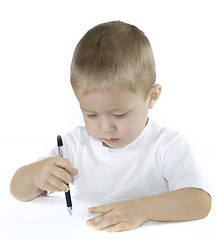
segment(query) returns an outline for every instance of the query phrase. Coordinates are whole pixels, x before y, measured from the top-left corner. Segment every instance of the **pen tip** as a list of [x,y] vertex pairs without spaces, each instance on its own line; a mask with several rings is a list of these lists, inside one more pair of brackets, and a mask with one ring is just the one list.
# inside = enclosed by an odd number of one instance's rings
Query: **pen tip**
[[68,207],[68,211],[70,215],[71,217],[72,215],[72,207]]
[[62,139],[60,135],[58,135],[57,138],[57,145],[59,146],[63,146],[63,144]]

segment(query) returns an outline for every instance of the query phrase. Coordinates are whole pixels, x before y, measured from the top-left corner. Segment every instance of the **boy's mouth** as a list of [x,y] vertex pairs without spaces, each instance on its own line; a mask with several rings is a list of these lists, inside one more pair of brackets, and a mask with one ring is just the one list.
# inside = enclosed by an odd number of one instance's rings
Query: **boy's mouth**
[[109,139],[103,138],[103,141],[107,143],[114,143],[118,141],[120,139],[116,138],[111,138]]

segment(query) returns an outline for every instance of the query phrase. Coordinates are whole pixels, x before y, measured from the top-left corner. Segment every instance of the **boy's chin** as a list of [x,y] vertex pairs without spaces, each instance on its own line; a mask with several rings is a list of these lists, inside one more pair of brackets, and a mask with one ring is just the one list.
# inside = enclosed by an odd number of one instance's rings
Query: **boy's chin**
[[127,145],[129,144],[124,144],[122,143],[124,142],[120,141],[113,143],[109,143],[102,141],[103,146],[109,148],[115,149],[119,149],[125,147]]

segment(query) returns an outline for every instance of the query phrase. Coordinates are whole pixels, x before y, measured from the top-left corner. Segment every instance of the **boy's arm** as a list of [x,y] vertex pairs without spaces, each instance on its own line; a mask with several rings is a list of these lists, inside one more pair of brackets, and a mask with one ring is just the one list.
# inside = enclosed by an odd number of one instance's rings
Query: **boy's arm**
[[145,197],[138,199],[126,201],[118,202],[113,204],[109,204],[97,207],[90,208],[88,212],[95,214],[102,214],[88,221],[87,223],[92,226],[96,229],[100,229],[107,228],[108,231],[120,231],[132,229],[138,227],[147,221],[181,221],[192,220],[201,218],[205,217],[209,213],[211,206],[211,197],[204,191],[200,189],[192,188],[186,188],[178,190],[169,192],[157,195]]
[[37,163],[32,163],[32,164],[24,166],[18,169],[15,173],[11,181],[10,186],[10,191],[13,196],[17,199],[23,201],[29,201],[34,199],[38,196],[44,192],[44,190],[40,189],[35,185],[33,184],[32,175],[33,170],[34,166]]
[[69,190],[67,185],[71,179],[71,175],[74,176],[78,174],[78,170],[73,167],[70,161],[62,157],[54,157],[52,158],[48,158],[42,161],[33,163],[22,167],[18,169],[11,180],[10,189],[12,195],[19,200],[24,201],[28,201],[32,200],[44,192],[49,191],[56,192],[63,191],[65,192]]
[[155,221],[182,221],[199,219],[207,216],[210,211],[211,207],[211,199],[210,195],[206,192],[200,189],[194,188],[186,188],[174,191],[173,191],[155,196],[151,196],[141,199],[147,210],[148,220]]

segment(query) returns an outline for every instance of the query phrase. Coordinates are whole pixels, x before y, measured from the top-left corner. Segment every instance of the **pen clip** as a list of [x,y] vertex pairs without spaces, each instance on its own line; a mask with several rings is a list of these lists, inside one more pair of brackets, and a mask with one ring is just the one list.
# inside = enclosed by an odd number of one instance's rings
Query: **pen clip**
[[59,156],[63,157],[63,152],[62,147],[58,147]]
[[63,148],[62,150],[63,146],[63,142],[62,139],[60,135],[57,136],[57,141],[58,151],[60,156],[63,157]]

